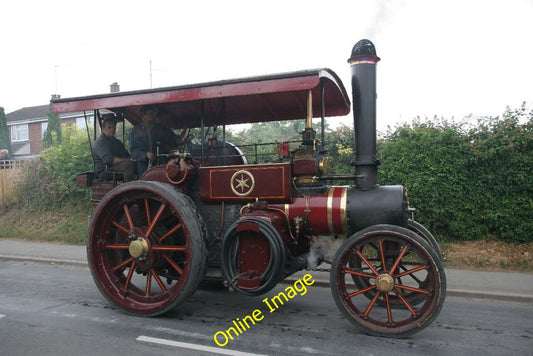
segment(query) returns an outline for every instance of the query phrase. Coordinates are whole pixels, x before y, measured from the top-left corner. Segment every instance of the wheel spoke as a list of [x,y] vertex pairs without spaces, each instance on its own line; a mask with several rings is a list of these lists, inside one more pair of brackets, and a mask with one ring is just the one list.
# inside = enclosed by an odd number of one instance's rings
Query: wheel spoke
[[362,294],[371,290],[378,288],[374,285],[371,286],[366,288],[352,293],[350,294],[348,294],[348,298],[353,298],[355,296]]
[[410,304],[395,287],[393,290],[394,292],[403,303],[406,306],[413,316],[416,316],[417,314],[416,312]]
[[367,278],[374,278],[377,276],[361,272],[350,270],[345,268],[344,270],[343,268],[343,272],[346,273],[353,275],[359,276]]
[[381,294],[381,291],[378,291],[375,295],[374,297],[369,304],[363,315],[364,317],[368,317],[369,314]]
[[152,270],[152,275],[156,281],[163,292],[164,293],[168,292],[163,282],[155,271]]
[[186,251],[186,247],[182,246],[173,246],[159,245],[155,245],[157,246],[152,246],[152,250],[157,251],[176,251],[181,252]]
[[125,232],[125,233],[129,233],[129,229],[128,229],[125,227],[124,227],[120,224],[114,221],[113,220],[112,225]]
[[408,286],[399,284],[397,284],[396,287],[399,288],[414,292],[420,293],[422,294],[429,295],[430,293],[430,291],[425,290]]
[[128,275],[124,284],[124,288],[126,291],[129,287],[129,284],[133,275],[134,270],[136,265],[136,261],[134,259],[131,263],[130,268],[128,274]]
[[163,255],[163,257],[180,275],[183,274],[183,270],[173,261],[167,256],[165,255]]
[[406,245],[405,244],[401,252],[397,258],[394,264],[390,270],[390,274],[393,274],[400,263],[401,261],[408,249],[408,246]]
[[129,247],[129,245],[119,244],[107,244],[109,245],[105,245],[106,250],[107,249],[120,250],[127,250]]
[[[421,279],[416,276],[413,272],[417,272],[413,270],[409,271],[409,277],[411,278],[420,286],[424,283]],[[398,276],[404,276],[406,271],[408,271],[404,264],[402,262],[399,267],[405,271],[397,275]],[[420,266],[415,268],[417,269],[423,266],[423,270],[427,268],[427,264],[423,265],[418,265]],[[403,284],[400,278],[397,279],[400,281],[399,284]]]
[[150,225],[151,223],[151,216],[150,212],[148,199],[145,198],[144,201],[145,210],[146,214],[147,224]]
[[381,239],[379,242],[379,249],[381,256],[382,267],[384,272],[388,271],[387,270],[386,261],[383,246],[383,242]]
[[375,269],[369,262],[362,254],[361,252],[357,250],[356,253],[363,261],[372,271],[375,275],[376,276],[380,275],[379,274]]
[[146,277],[146,283],[145,296],[148,297],[150,296],[151,284],[151,278],[152,270],[149,270]]
[[386,308],[387,312],[387,317],[389,325],[392,325],[393,323],[393,321],[391,307],[389,296],[389,294],[387,293],[385,293]]
[[130,230],[134,228],[133,223],[129,209],[127,203],[124,203],[123,205],[123,209],[127,219],[129,226]]
[[128,264],[133,261],[133,259],[131,256],[130,258],[124,261],[118,265],[113,268],[113,269],[111,270],[116,271],[124,267]]
[[166,207],[166,204],[162,203],[153,220],[149,226],[148,230],[147,230],[145,235],[148,236],[150,235],[153,229],[157,223],[163,211]]
[[400,278],[407,275],[412,275],[410,276],[416,279],[416,276],[413,276],[412,274],[419,271],[427,269],[428,266],[426,265],[421,265],[421,266],[411,269],[395,275],[396,278]]
[[178,224],[162,236],[160,237],[159,242],[161,242],[175,232],[182,226],[181,223],[178,223]]

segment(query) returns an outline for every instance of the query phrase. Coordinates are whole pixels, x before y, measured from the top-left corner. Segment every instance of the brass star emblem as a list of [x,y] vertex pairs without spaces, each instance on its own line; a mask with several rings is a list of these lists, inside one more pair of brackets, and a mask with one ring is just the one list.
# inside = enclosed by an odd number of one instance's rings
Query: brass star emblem
[[241,174],[239,178],[235,179],[237,180],[235,181],[239,183],[234,187],[237,189],[241,188],[240,189],[242,193],[243,192],[245,188],[249,188],[250,187],[247,183],[249,179],[248,178],[244,178],[242,174]]
[[233,193],[239,196],[245,196],[249,195],[252,191],[255,185],[255,180],[252,174],[245,170],[241,170],[234,173],[231,179],[231,183],[230,183]]

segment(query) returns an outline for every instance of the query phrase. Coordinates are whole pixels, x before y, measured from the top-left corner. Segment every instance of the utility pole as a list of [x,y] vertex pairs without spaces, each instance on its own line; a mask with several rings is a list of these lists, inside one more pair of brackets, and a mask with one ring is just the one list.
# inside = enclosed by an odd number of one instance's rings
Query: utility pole
[[150,90],[152,87],[152,62],[151,60],[149,61],[150,67]]

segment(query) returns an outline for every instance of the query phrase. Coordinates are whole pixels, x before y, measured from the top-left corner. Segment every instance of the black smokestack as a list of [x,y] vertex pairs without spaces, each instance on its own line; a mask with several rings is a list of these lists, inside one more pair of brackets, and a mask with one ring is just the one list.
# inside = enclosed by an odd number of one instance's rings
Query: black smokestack
[[355,137],[355,143],[356,159],[354,163],[357,177],[355,181],[356,188],[362,190],[369,190],[377,187],[377,167],[380,162],[376,158],[376,64],[380,59],[376,54],[375,47],[371,41],[364,39],[356,43],[352,50],[351,56],[348,61],[351,65],[352,81],[352,88]]

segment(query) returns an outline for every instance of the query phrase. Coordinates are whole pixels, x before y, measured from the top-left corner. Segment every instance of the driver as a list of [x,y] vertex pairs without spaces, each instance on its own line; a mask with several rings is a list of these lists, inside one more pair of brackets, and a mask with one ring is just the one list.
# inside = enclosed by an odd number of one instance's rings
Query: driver
[[102,118],[103,119],[102,128],[102,134],[95,140],[92,151],[95,165],[95,175],[99,178],[106,179],[106,173],[111,172],[122,173],[124,176],[124,181],[131,181],[136,179],[135,168],[135,164],[131,159],[130,155],[125,148],[122,142],[115,137],[117,123],[114,114],[104,114]]
[[138,163],[136,168],[139,179],[149,166],[156,158],[157,153],[167,153],[173,148],[177,147],[179,143],[179,138],[174,132],[159,125],[157,121],[158,109],[152,105],[146,105],[141,108],[140,112],[141,122],[134,126],[130,134],[130,149],[133,158]]

